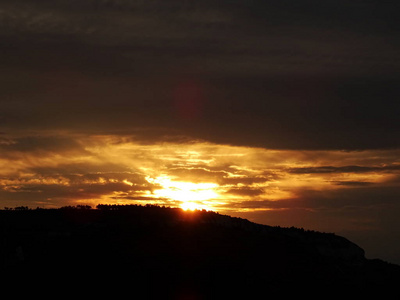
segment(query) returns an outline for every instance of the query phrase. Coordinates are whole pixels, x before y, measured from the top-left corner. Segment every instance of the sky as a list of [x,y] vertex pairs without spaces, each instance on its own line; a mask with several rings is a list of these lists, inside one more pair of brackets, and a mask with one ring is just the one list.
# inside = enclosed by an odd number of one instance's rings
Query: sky
[[339,234],[363,247],[368,258],[378,258],[400,264],[400,110],[399,97],[400,5],[394,1],[362,0],[262,0],[199,1],[177,0],[2,0],[0,4],[0,208],[21,206],[51,208],[71,205],[124,204],[153,204],[194,209],[207,209],[273,226],[295,227]]

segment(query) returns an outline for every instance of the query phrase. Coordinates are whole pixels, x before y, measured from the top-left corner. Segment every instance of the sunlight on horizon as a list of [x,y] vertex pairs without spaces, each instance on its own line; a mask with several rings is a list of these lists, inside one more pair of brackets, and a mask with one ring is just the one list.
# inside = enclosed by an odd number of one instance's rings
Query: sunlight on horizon
[[[129,136],[101,135],[89,136],[79,136],[63,133],[77,149],[67,151],[62,149],[55,155],[52,151],[46,152],[16,152],[11,156],[3,155],[0,159],[0,189],[4,206],[24,205],[46,207],[57,207],[80,204],[96,205],[101,203],[118,204],[152,204],[191,209],[202,209],[234,213],[289,209],[294,207],[319,193],[325,197],[332,197],[338,193],[357,193],[358,191],[375,188],[391,188],[395,185],[400,169],[398,161],[399,150],[380,151],[372,150],[358,152],[274,150],[268,149],[222,145],[199,141],[180,143],[169,142],[152,144],[140,143]],[[14,138],[13,143],[24,142]],[[305,205],[312,209],[315,203]]]
[[178,181],[174,181],[166,175],[154,178],[146,177],[146,180],[151,183],[160,185],[162,188],[153,191],[153,194],[158,197],[165,198],[172,200],[178,201],[181,208],[185,210],[189,210],[202,209],[211,210],[211,206],[206,204],[205,201],[217,198],[220,196],[215,190],[218,186],[218,184],[212,183],[198,183]]

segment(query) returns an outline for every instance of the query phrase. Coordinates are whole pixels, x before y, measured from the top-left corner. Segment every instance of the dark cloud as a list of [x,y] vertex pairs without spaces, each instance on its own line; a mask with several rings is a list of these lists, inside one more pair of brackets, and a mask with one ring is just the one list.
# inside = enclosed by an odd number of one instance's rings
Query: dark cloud
[[[321,191],[306,189],[296,191],[296,199],[289,199],[287,203],[296,208],[306,208],[315,211],[324,211],[339,215],[343,212],[349,210],[356,216],[360,210],[374,208],[381,210],[391,209],[391,207],[398,207],[398,203],[397,199],[399,195],[400,191],[397,186],[371,185],[356,185],[349,189],[334,189],[330,191]],[[380,216],[371,210],[370,213],[372,213],[376,219],[380,219]]]
[[354,165],[352,166],[344,166],[338,167],[330,166],[308,167],[296,168],[292,168],[288,169],[288,173],[301,174],[314,174],[335,173],[357,173],[380,172],[385,172],[400,171],[400,165],[391,165],[379,167],[359,166]]
[[[94,1],[61,1],[2,1],[0,8],[0,61],[1,99],[0,126],[7,132],[29,128],[33,130],[65,129],[86,132],[128,132],[140,135],[149,142],[169,136],[187,136],[214,142],[284,149],[372,149],[398,147],[399,83],[397,54],[399,50],[397,4],[374,1],[278,1],[178,1]],[[187,85],[188,78],[196,87],[196,98],[184,93],[189,98],[176,102],[177,89]],[[181,103],[198,111],[183,117]]]
[[[396,227],[399,222],[398,215],[400,208],[398,201],[400,190],[396,187],[390,187],[371,185],[364,186],[356,186],[350,189],[340,189],[328,191],[321,191],[309,190],[297,191],[296,197],[277,201],[273,200],[256,200],[240,201],[232,204],[238,209],[245,208],[255,208],[248,213],[242,211],[241,214],[246,215],[251,219],[260,223],[285,226],[292,226],[314,228],[325,231],[329,228],[335,232],[343,230],[379,230],[390,232],[392,226]],[[368,228],[360,228],[359,225],[363,224],[368,220]],[[384,216],[391,216],[388,219],[382,218]]]
[[348,186],[368,186],[373,184],[372,182],[362,181],[334,181],[333,183],[337,185]]
[[27,137],[13,138],[8,138],[0,139],[0,150],[2,153],[3,158],[8,155],[29,154],[42,154],[44,153],[48,155],[52,153],[57,153],[58,154],[63,153],[88,154],[84,147],[77,142],[76,139],[70,137],[48,136],[25,136]]
[[65,176],[72,175],[82,175],[101,176],[104,174],[110,176],[134,176],[135,174],[131,173],[131,169],[123,165],[105,162],[103,163],[90,163],[87,162],[83,163],[60,163],[56,166],[37,166],[28,168],[28,171],[44,176],[61,175]]
[[248,196],[252,197],[259,196],[265,193],[265,190],[261,188],[242,187],[240,188],[232,188],[227,191],[228,194],[232,194],[242,196]]

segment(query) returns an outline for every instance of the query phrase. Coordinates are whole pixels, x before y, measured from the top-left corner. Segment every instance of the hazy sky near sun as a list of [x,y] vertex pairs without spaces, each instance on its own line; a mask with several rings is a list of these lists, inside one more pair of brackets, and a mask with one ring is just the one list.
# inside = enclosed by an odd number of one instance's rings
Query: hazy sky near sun
[[393,1],[363,0],[200,1],[166,0],[40,0],[2,0],[0,6],[0,206],[56,207],[66,205],[108,203],[156,203],[162,205],[183,206],[185,197],[192,201],[185,206],[211,209],[270,225],[295,226],[344,234],[369,249],[370,254],[400,262],[400,163],[399,80],[400,22],[398,17],[399,5]]

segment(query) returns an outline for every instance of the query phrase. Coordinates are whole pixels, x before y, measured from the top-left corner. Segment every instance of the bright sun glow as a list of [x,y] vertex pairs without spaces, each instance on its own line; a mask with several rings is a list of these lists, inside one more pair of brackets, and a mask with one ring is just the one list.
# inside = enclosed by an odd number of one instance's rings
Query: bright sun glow
[[162,186],[162,189],[155,190],[154,193],[156,196],[178,201],[181,203],[180,207],[186,210],[203,209],[210,209],[210,207],[206,204],[202,202],[211,199],[218,198],[218,195],[214,189],[218,187],[218,185],[214,183],[197,183],[177,181],[172,181],[169,177],[165,176],[161,176],[154,179],[149,177],[147,179],[149,182],[158,184]]

